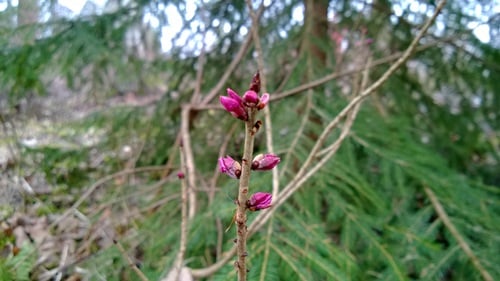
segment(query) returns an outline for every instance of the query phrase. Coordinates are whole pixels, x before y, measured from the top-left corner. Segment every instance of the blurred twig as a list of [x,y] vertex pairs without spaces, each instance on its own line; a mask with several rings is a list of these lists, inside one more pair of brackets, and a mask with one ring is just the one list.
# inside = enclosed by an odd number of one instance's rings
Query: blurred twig
[[196,194],[194,189],[196,185],[196,173],[193,154],[192,150],[191,139],[189,131],[189,122],[190,118],[189,114],[191,110],[190,105],[184,105],[182,109],[181,118],[181,135],[180,144],[183,157],[180,159],[184,159],[185,163],[182,169],[186,171],[185,176],[187,179],[187,191],[188,195],[189,207],[188,218],[191,219],[195,216],[196,210]]
[[53,227],[57,225],[66,218],[72,213],[74,213],[79,206],[100,186],[109,181],[115,178],[125,176],[123,175],[145,172],[153,172],[165,170],[163,166],[146,166],[148,167],[143,167],[125,170],[106,176],[102,178],[97,181],[86,190],[84,194],[82,194],[78,200],[67,210],[57,219],[51,223],[50,227]]
[[147,281],[149,280],[144,274],[137,266],[130,256],[127,254],[121,243],[109,235],[106,230],[102,229],[102,230],[108,238],[112,240],[114,244],[118,249],[124,259],[126,259],[129,265],[142,281]]
[[[330,81],[341,77],[358,73],[364,70],[364,66],[341,72],[335,72],[331,74],[325,76],[321,78],[308,83],[289,90],[271,95],[271,101],[277,100],[303,92],[308,89],[317,87]],[[389,63],[395,60],[401,59],[405,54],[401,52],[398,52],[387,56],[373,61],[370,68]],[[424,45],[415,48],[415,51],[423,51],[430,48],[435,46],[442,41],[437,41]]]
[[185,160],[186,162],[184,151],[182,146],[181,149],[180,158],[181,166],[179,178],[181,182],[181,218],[180,233],[179,248],[176,260],[172,269],[174,274],[173,280],[178,280],[180,272],[182,268],[187,243],[188,223],[189,218],[188,217],[188,192],[189,192],[185,176],[186,166]]

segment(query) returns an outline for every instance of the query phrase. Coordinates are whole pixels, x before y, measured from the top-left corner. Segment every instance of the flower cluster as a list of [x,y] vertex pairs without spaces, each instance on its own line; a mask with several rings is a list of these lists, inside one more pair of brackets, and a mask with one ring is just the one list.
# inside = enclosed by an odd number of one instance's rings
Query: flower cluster
[[270,94],[266,93],[259,97],[258,92],[260,89],[260,80],[258,72],[254,77],[250,86],[250,88],[242,97],[236,92],[230,88],[227,89],[227,96],[220,96],[220,102],[223,107],[227,111],[233,116],[243,121],[247,121],[249,117],[248,109],[255,108],[259,110],[263,109],[269,101],[269,95]]
[[[266,171],[271,170],[279,164],[280,160],[279,156],[271,153],[265,154],[260,154],[254,157],[251,166],[251,170],[262,171]],[[227,156],[219,158],[219,166],[220,172],[226,174],[232,178],[239,179],[241,175],[241,164],[230,156]]]
[[[244,121],[250,121],[256,129],[252,134],[256,133],[261,123],[259,120],[254,124],[253,117],[256,111],[265,108],[269,101],[269,94],[265,93],[259,97],[260,87],[260,77],[258,72],[253,78],[249,88],[242,96],[230,88],[227,89],[227,96],[220,96],[220,102],[224,109],[230,113],[234,117]],[[270,153],[259,154],[249,163],[251,170],[258,171],[268,171],[279,165],[280,159],[277,155]],[[242,167],[240,163],[229,156],[225,156],[218,159],[220,172],[225,174],[234,179],[240,179],[242,172]],[[255,192],[245,204],[246,209],[252,211],[257,211],[271,207],[272,197],[271,193],[259,192]]]

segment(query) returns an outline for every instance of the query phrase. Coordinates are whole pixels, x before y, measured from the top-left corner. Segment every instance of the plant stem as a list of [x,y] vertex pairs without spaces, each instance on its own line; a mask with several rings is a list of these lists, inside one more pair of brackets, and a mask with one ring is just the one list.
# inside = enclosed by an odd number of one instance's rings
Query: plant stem
[[255,120],[256,110],[254,109],[249,109],[249,120],[245,122],[245,136],[243,156],[241,166],[241,174],[239,182],[239,190],[238,195],[236,216],[235,220],[237,229],[237,259],[236,266],[238,273],[238,281],[246,281],[247,272],[246,263],[246,259],[247,253],[246,249],[247,229],[246,203],[248,199],[249,185],[251,165],[253,154],[255,132],[253,130]]

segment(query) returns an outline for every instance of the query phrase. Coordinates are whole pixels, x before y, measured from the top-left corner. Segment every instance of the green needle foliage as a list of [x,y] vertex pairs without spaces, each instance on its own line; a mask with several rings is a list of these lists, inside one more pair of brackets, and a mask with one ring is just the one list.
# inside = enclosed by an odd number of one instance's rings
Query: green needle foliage
[[[242,125],[218,109],[218,98],[229,87],[242,92],[258,68],[255,45],[250,45],[226,81],[223,75],[244,44],[252,23],[245,2],[207,1],[193,5],[188,1],[119,1],[89,14],[63,17],[54,12],[57,1],[40,1],[38,21],[23,25],[16,21],[20,8],[9,3],[0,15],[0,117],[5,142],[21,152],[15,162],[6,167],[5,175],[27,176],[35,171],[41,173],[54,192],[47,195],[26,195],[25,213],[58,218],[89,190],[94,188],[77,208],[82,222],[76,227],[53,224],[49,232],[56,237],[75,233],[74,247],[61,271],[64,277],[79,276],[86,280],[139,280],[127,258],[150,280],[161,280],[176,262],[181,228],[181,182],[175,175],[181,168],[176,140],[182,123],[181,110],[199,90],[202,101],[220,81],[224,83],[211,101],[191,112],[188,124],[195,170],[196,215],[188,221],[187,242],[183,265],[194,270],[215,265],[234,244],[234,227],[226,232],[234,216],[237,183],[225,177],[215,177],[220,153],[240,158],[243,145]],[[275,210],[271,220],[248,239],[248,280],[490,280],[500,279],[500,183],[499,94],[500,60],[498,20],[492,2],[450,0],[409,61],[363,102],[354,124],[337,153],[282,206]],[[368,85],[379,78],[394,61],[386,57],[404,51],[436,6],[434,1],[274,1],[261,12],[259,29],[265,70],[261,72],[271,98],[336,72],[337,78],[269,102],[272,131],[274,152],[281,157],[279,182],[282,189],[300,170],[326,125],[360,92],[363,68],[369,60]],[[95,107],[82,117],[55,121],[45,135],[57,135],[56,141],[34,147],[24,145],[21,138],[33,132],[20,105],[54,95],[51,85],[55,78],[61,78],[70,92]],[[48,270],[58,268],[61,254],[57,249],[48,263],[36,266],[39,245],[32,241],[22,246],[18,256],[7,250],[17,242],[0,236],[0,280],[36,280]],[[222,267],[199,280],[236,280],[233,258]],[[272,193],[271,173],[253,173],[250,183],[251,189]],[[158,94],[159,99],[141,106],[112,102],[132,91],[138,98]],[[254,155],[268,151],[263,128],[256,136]],[[477,26],[489,26],[489,42],[480,41],[476,36]],[[328,145],[338,138],[344,125],[343,121],[324,142]],[[168,34],[161,28],[181,22],[180,33]],[[84,146],[78,135],[96,135],[96,141]],[[134,48],[128,40],[135,31],[140,39]],[[124,146],[132,147],[132,156],[120,156]],[[201,52],[203,35],[212,38]],[[170,8],[179,12],[179,17],[164,12]],[[113,238],[125,248],[123,253],[113,242]],[[249,226],[258,215],[249,213]],[[150,52],[141,56],[140,45]],[[201,81],[196,75],[203,66]]]

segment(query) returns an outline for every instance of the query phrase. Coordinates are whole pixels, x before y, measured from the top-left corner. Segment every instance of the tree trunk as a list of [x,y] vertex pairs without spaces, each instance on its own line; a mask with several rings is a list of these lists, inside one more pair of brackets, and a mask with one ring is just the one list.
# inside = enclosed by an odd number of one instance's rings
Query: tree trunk
[[36,27],[34,26],[38,21],[39,13],[38,0],[20,0],[18,6],[17,28],[20,28],[17,33],[18,35],[16,39],[17,43],[24,44],[30,44],[34,42],[36,38]]
[[310,54],[316,59],[316,63],[324,66],[326,61],[326,52],[321,47],[320,40],[327,39],[328,25],[327,15],[329,0],[304,0],[305,14],[305,18],[304,22],[305,26],[305,31],[304,50]]

